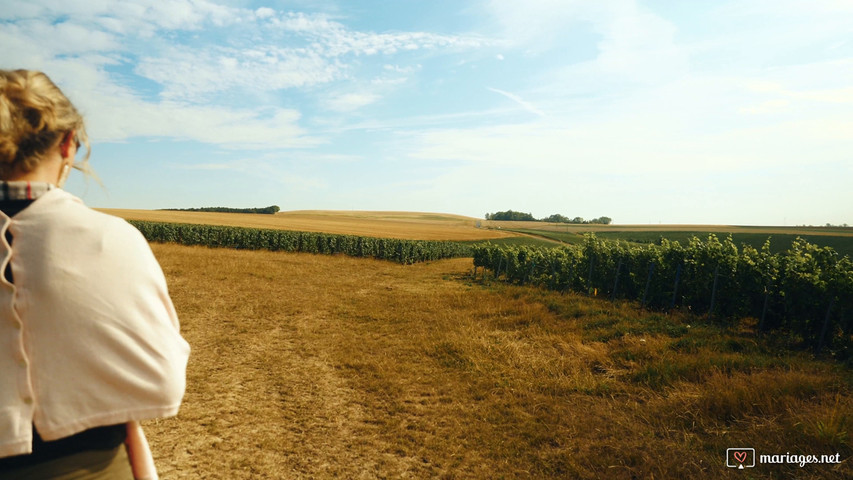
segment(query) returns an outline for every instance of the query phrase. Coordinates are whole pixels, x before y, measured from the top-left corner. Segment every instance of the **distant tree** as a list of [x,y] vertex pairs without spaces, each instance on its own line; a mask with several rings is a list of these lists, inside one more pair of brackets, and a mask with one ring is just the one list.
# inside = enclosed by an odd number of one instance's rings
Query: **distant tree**
[[546,222],[557,223],[570,223],[570,219],[560,214],[554,214],[546,218],[542,219],[542,221]]
[[487,220],[508,221],[537,221],[530,213],[517,212],[510,210],[502,212],[496,212],[493,214],[487,214],[486,218]]
[[609,217],[603,216],[590,220],[586,220],[581,217],[575,217],[571,219],[561,214],[553,214],[548,217],[537,220],[529,213],[523,213],[510,210],[502,212],[486,213],[485,220],[514,221],[537,221],[555,223],[584,224],[610,224],[613,220]]
[[174,209],[163,209],[170,211],[182,211],[205,212],[230,213],[239,213],[262,214],[274,214],[280,211],[280,207],[276,205],[262,208],[241,208],[219,207],[206,207],[196,208]]

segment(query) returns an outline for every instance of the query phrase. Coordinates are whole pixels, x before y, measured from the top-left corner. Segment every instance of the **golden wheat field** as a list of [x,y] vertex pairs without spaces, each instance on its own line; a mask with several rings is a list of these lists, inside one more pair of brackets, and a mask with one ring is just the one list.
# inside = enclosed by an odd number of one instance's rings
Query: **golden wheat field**
[[[186,396],[178,417],[145,423],[162,479],[179,479],[580,478],[584,479],[853,478],[849,429],[853,401],[851,372],[832,362],[788,349],[736,327],[703,324],[687,314],[644,312],[633,305],[471,279],[471,259],[456,259],[404,266],[377,260],[264,251],[243,251],[154,244],[182,323],[182,332],[192,346]],[[839,465],[760,465],[746,472],[725,467],[727,447],[751,447],[762,453],[841,454]]]
[[455,240],[459,241],[504,238],[515,234],[476,227],[479,220],[469,217],[448,214],[400,212],[336,211],[299,211],[281,212],[271,215],[203,212],[151,210],[98,209],[103,212],[129,220],[138,220],[180,223],[219,225],[356,235],[389,238],[424,240]]

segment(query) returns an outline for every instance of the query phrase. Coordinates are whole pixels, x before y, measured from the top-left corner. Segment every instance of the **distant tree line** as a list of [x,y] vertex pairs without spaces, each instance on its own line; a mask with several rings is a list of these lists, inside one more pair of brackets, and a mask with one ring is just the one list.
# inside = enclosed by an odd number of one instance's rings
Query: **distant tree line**
[[485,220],[512,221],[537,221],[555,223],[578,224],[602,224],[607,225],[612,222],[612,218],[604,216],[593,219],[587,220],[580,217],[569,218],[559,214],[554,214],[548,217],[540,219],[536,219],[529,213],[525,213],[510,210],[494,213],[485,213]]
[[182,211],[205,212],[234,213],[266,214],[274,214],[280,211],[280,207],[276,205],[272,205],[264,208],[241,208],[219,207],[186,208],[182,209],[175,208],[169,209],[162,209],[169,211]]

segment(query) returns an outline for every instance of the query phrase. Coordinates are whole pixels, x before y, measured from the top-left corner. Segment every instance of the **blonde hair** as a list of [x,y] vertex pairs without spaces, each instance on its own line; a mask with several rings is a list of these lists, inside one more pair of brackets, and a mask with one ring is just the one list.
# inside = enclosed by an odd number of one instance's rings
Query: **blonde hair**
[[0,70],[0,179],[6,179],[15,172],[26,173],[32,171],[50,150],[61,141],[68,132],[75,131],[78,141],[86,147],[86,154],[83,160],[74,168],[89,173],[88,161],[91,151],[82,116],[55,84],[42,72],[26,70]]

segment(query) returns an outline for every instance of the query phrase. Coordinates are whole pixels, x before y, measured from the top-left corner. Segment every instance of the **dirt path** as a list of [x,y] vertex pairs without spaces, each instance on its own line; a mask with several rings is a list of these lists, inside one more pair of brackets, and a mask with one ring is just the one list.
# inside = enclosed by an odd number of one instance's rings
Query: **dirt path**
[[385,286],[365,279],[357,271],[344,275],[322,257],[231,251],[227,254],[206,249],[155,245],[154,250],[163,265],[182,324],[182,331],[193,348],[188,371],[188,390],[178,418],[145,423],[146,430],[152,439],[162,478],[236,479],[241,478],[380,478],[393,471],[396,478],[404,478],[418,460],[388,453],[393,450],[374,411],[364,411],[370,392],[356,391],[347,377],[362,366],[341,361],[343,349],[354,347],[349,333],[340,331],[340,309],[374,297],[376,292],[405,287],[400,278],[387,276],[403,267],[383,261],[371,276],[385,276]]

